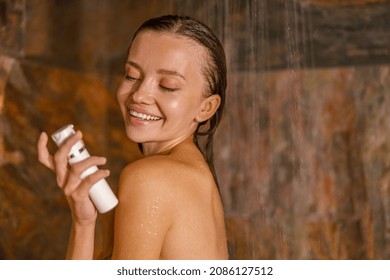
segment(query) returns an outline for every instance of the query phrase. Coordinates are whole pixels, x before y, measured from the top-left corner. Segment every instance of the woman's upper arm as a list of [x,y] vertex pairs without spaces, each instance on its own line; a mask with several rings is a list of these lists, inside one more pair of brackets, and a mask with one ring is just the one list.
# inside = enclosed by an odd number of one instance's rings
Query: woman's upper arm
[[141,169],[138,165],[126,167],[123,171],[120,179],[118,196],[119,198],[119,203],[116,209],[115,218],[113,259],[159,259],[165,236],[171,224],[171,211],[169,188],[164,172],[160,172],[150,166]]

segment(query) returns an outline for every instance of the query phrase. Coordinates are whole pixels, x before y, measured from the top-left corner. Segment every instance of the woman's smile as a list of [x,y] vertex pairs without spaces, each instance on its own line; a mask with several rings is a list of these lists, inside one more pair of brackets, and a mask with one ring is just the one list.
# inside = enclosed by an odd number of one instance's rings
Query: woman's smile
[[129,109],[129,111],[130,119],[134,118],[139,119],[145,121],[153,121],[153,122],[161,120],[162,118],[160,117],[147,112],[139,109]]

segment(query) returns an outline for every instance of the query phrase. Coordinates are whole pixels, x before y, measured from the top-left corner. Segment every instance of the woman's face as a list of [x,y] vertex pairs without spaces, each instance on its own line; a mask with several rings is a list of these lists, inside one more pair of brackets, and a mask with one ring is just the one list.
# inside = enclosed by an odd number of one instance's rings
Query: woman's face
[[127,136],[135,142],[143,144],[144,153],[158,153],[170,148],[192,135],[198,125],[197,119],[204,96],[205,83],[202,71],[202,63],[205,57],[205,52],[203,47],[188,39],[168,33],[161,33],[150,31],[143,31],[136,36],[129,51],[125,69],[125,77],[118,90],[117,96],[124,119]]

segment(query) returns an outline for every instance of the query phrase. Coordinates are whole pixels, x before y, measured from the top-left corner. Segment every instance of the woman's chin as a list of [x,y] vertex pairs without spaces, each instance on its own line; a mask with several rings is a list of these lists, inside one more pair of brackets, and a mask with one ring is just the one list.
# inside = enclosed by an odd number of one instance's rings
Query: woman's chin
[[137,132],[136,129],[129,127],[127,127],[126,130],[126,134],[128,138],[129,139],[134,142],[137,143],[143,143],[150,142],[152,139],[153,138],[149,135],[145,135],[145,133]]

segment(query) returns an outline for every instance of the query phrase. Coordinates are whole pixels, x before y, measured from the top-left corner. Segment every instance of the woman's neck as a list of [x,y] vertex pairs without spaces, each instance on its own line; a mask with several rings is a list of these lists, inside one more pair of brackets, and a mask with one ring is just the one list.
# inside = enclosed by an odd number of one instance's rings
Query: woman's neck
[[183,143],[193,143],[193,135],[192,135],[180,138],[166,142],[160,142],[156,143],[154,142],[142,143],[142,148],[143,154],[145,157],[155,155],[166,155],[171,153],[173,149]]

